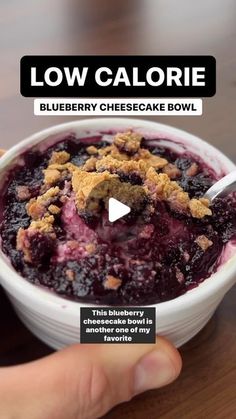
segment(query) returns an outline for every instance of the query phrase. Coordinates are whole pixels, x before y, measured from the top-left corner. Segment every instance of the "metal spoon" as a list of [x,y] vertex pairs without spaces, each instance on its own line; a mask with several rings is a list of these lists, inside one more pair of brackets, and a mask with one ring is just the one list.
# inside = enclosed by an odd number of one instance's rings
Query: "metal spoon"
[[208,190],[205,194],[204,197],[208,199],[212,202],[217,197],[221,197],[236,191],[236,170],[228,174],[218,181],[211,187]]

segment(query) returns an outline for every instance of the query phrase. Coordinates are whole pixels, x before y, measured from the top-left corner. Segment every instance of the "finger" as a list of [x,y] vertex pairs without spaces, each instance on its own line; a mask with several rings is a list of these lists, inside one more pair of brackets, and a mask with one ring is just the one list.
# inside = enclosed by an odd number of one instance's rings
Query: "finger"
[[[17,398],[17,393],[22,393],[19,403],[21,412],[24,412],[24,419],[50,419],[54,418],[61,419],[68,419],[73,418],[84,419],[97,418],[103,415],[114,406],[119,403],[129,400],[138,393],[151,389],[161,387],[171,382],[179,375],[181,368],[181,359],[177,350],[163,338],[157,338],[156,344],[133,344],[75,345],[41,360],[22,366],[8,368],[8,382],[11,387],[11,393],[7,395],[9,404],[12,397]],[[25,414],[25,405],[28,409]]]

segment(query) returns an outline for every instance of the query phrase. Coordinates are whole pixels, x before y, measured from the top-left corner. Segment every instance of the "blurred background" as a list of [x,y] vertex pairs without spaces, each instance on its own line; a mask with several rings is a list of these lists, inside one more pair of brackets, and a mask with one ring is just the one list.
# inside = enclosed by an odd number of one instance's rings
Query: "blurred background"
[[0,43],[1,55],[0,78],[0,124],[1,130],[0,147],[8,147],[28,135],[40,129],[75,118],[52,116],[33,117],[33,100],[21,97],[19,91],[19,61],[22,56],[28,54],[175,54],[213,54],[217,61],[217,93],[215,97],[204,100],[204,117],[156,117],[159,121],[180,127],[193,132],[220,147],[227,154],[236,160],[236,152],[232,148],[236,135],[235,113],[236,87],[236,0],[199,0],[194,2],[185,0],[121,0],[117,1],[103,0],[23,0],[19,3],[15,0],[0,0]]
[[[8,148],[30,134],[49,126],[79,118],[59,117],[34,117],[33,112],[33,99],[21,97],[19,91],[19,64],[21,56],[29,54],[144,54],[209,54],[216,56],[217,66],[217,93],[213,98],[205,99],[203,105],[203,117],[163,117],[149,118],[185,129],[205,139],[219,148],[236,163],[236,0],[200,0],[196,1],[180,0],[46,0],[0,0],[0,148]],[[158,391],[149,392],[124,405],[118,407],[108,414],[108,418],[134,418],[195,419],[207,417],[217,419],[235,417],[236,405],[236,344],[235,340],[236,310],[235,302],[236,292],[235,287],[226,297],[212,319],[200,334],[181,349],[184,363],[184,370],[177,382]],[[31,360],[50,353],[50,349],[41,343],[28,332],[16,317],[10,305],[0,289],[0,365],[8,365]]]

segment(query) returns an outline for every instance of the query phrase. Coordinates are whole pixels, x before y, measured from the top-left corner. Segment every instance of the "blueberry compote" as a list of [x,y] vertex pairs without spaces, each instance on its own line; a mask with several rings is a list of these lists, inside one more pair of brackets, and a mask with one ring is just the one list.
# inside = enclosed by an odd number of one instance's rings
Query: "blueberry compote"
[[[160,139],[150,142],[133,131],[114,135],[106,134],[92,135],[78,139],[71,135],[42,151],[36,148],[21,155],[21,163],[17,163],[9,173],[5,185],[5,192],[1,204],[2,210],[1,230],[2,248],[14,267],[21,275],[34,284],[43,286],[67,298],[104,304],[129,305],[143,305],[169,300],[179,296],[205,279],[217,268],[222,251],[227,242],[235,238],[236,224],[236,210],[233,198],[216,199],[212,206],[204,197],[204,193],[217,179],[216,174],[197,157],[187,152],[178,153],[167,147],[160,146]],[[130,214],[113,223],[108,222],[107,203],[108,196],[113,196],[132,207]]]

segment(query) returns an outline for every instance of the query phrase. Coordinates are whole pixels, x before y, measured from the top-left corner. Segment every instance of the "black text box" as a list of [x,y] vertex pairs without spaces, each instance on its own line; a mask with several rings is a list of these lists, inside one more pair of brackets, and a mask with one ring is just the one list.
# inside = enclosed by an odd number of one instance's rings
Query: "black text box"
[[[215,95],[216,85],[216,67],[215,58],[211,56],[183,56],[178,56],[24,56],[21,60],[21,95],[28,97],[128,97],[200,97],[206,97]],[[116,86],[112,85],[102,86],[96,82],[96,73],[103,67],[110,68],[112,75],[101,73],[101,78],[104,82],[109,76],[114,81],[115,75],[120,68],[124,68],[132,85],[126,86],[124,82]],[[148,85],[134,85],[134,80],[133,73],[135,67],[137,70],[139,83],[146,80],[147,72],[153,68],[159,68],[166,76],[164,81],[158,86]],[[69,85],[66,77],[65,70],[71,74],[76,66],[81,73],[83,68],[88,68],[87,73],[83,85],[79,85],[76,81]],[[45,80],[45,72],[53,67],[64,75],[59,85],[49,86]],[[168,85],[167,80],[167,71],[172,68],[176,68],[183,72],[180,81],[183,85]],[[204,85],[193,85],[193,77],[191,72],[195,68],[204,69]],[[57,78],[57,73],[53,72],[49,74],[53,83]],[[189,68],[190,72],[189,77],[184,77],[185,68]],[[153,72],[152,75],[154,82],[158,80],[158,73]],[[33,78],[35,81],[37,85],[32,85]],[[32,72],[34,72],[34,78]]]
[[156,321],[155,308],[141,308],[105,307],[94,308],[80,308],[80,339],[81,343],[155,343],[156,327]]

